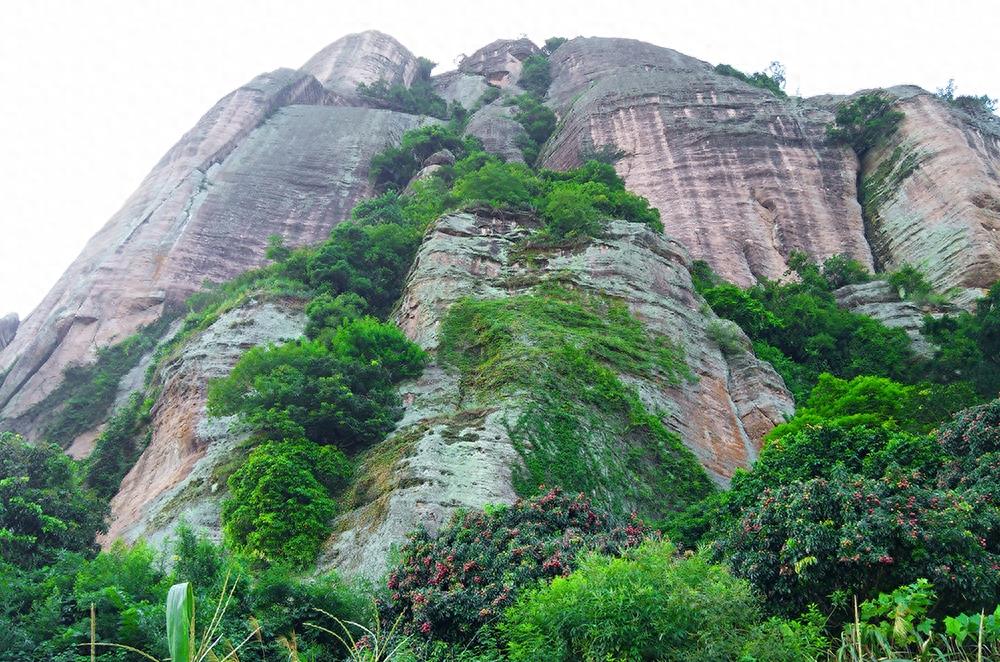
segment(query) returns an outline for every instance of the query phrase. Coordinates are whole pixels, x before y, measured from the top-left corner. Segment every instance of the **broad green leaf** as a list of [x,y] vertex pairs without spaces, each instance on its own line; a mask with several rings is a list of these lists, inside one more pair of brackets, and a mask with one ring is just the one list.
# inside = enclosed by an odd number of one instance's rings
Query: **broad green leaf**
[[166,611],[167,642],[172,662],[193,662],[195,641],[194,632],[194,601],[193,588],[189,582],[172,585],[167,596]]

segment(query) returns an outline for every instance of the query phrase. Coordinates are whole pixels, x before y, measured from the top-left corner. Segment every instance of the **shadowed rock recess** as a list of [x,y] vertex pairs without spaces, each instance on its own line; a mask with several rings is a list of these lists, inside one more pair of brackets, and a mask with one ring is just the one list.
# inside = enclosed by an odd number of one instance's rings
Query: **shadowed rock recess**
[[[620,155],[614,166],[629,187],[661,211],[663,236],[637,224],[613,220],[602,237],[570,247],[525,250],[524,240],[539,223],[532,216],[473,209],[442,215],[427,231],[392,319],[433,358],[423,376],[401,386],[405,415],[388,437],[364,454],[319,565],[374,577],[384,569],[388,551],[419,523],[438,528],[456,508],[513,501],[534,443],[518,437],[518,420],[533,402],[525,389],[489,394],[468,392],[459,370],[441,357],[442,326],[456,301],[527,298],[551,285],[624,306],[652,337],[667,339],[682,355],[683,377],[673,381],[654,371],[615,375],[719,485],[756,459],[764,435],[793,411],[793,399],[770,364],[756,359],[746,336],[734,324],[718,319],[691,285],[691,259],[705,259],[720,275],[741,285],[785,277],[793,250],[819,259],[845,253],[869,269],[916,264],[938,290],[959,288],[959,304],[970,301],[1000,277],[1000,126],[995,119],[974,118],[915,87],[890,88],[904,117],[897,133],[859,160],[849,148],[829,141],[825,131],[841,98],[787,99],[715,71],[710,64],[668,49],[626,39],[576,38],[548,55],[552,80],[544,102],[559,118],[555,131],[541,149],[537,164],[557,171],[578,166],[595,153]],[[417,57],[389,35],[373,31],[342,37],[297,69],[280,69],[259,76],[221,99],[155,166],[124,205],[90,241],[38,307],[24,320],[0,318],[0,426],[42,440],[49,420],[66,410],[64,372],[90,364],[137,333],[148,341],[121,367],[107,412],[96,411],[58,442],[75,457],[86,457],[112,414],[136,390],[153,399],[140,455],[119,486],[105,545],[117,538],[163,540],[182,518],[218,537],[219,506],[245,434],[205,412],[207,380],[226,375],[249,347],[300,337],[306,322],[300,299],[252,294],[157,354],[177,331],[188,298],[208,281],[222,283],[264,263],[269,236],[279,234],[293,247],[320,241],[374,190],[368,175],[372,158],[411,129],[442,120],[378,108],[356,88],[379,81],[407,87],[421,74]],[[446,101],[473,110],[463,129],[508,161],[521,161],[526,135],[510,99],[525,92],[519,85],[524,60],[542,51],[527,39],[495,41],[462,60],[457,70],[432,77],[431,88]],[[595,501],[659,514],[647,504],[659,494],[623,459],[628,441],[581,428],[581,446],[589,457],[609,458],[609,468],[593,477]],[[839,305],[906,329],[924,355],[934,351],[919,335],[923,310],[901,300],[884,280],[838,289]]]

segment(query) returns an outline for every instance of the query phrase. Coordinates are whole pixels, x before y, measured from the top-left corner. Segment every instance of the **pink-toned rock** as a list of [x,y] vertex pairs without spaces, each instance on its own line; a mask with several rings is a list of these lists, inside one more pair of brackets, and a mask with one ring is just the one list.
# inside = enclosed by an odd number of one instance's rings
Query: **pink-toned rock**
[[857,158],[846,148],[829,144],[824,133],[831,114],[802,102],[778,99],[767,91],[715,73],[709,64],[673,51],[628,39],[572,39],[553,53],[550,104],[561,118],[561,126],[542,153],[543,166],[562,169],[578,165],[588,150],[604,148],[622,151],[627,155],[615,165],[630,189],[648,198],[661,212],[667,234],[683,243],[695,258],[707,260],[722,276],[746,286],[761,278],[781,278],[787,270],[786,261],[792,250],[802,250],[819,259],[843,252],[871,268],[872,262],[856,197]]
[[891,271],[906,262],[921,269],[939,290],[954,288],[973,289],[963,299],[972,299],[1000,279],[1000,118],[974,118],[918,88],[891,88],[891,92],[901,97],[898,108],[906,114],[898,130],[890,139],[866,155],[862,169],[868,200],[866,206],[874,252],[886,270]]
[[416,57],[393,37],[378,31],[371,30],[344,36],[318,52],[301,67],[302,71],[310,73],[325,87],[336,94],[348,98],[356,97],[358,84],[370,84],[383,79],[389,84],[410,85],[417,70]]
[[463,73],[474,74],[484,77],[490,85],[503,88],[516,84],[520,77],[521,69],[525,59],[542,51],[528,39],[522,38],[515,40],[497,40],[478,50],[471,55],[463,58],[459,66],[459,71]]

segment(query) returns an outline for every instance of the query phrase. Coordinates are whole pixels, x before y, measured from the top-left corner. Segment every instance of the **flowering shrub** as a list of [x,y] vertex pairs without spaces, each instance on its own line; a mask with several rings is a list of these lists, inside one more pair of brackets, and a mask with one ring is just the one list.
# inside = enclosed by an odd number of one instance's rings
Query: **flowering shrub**
[[507,606],[512,604],[518,592],[542,579],[566,576],[576,567],[578,553],[584,550],[616,555],[638,544],[648,535],[643,523],[634,517],[626,524],[613,522],[595,510],[583,495],[569,496],[556,488],[533,498],[519,501],[508,507],[458,513],[435,539],[424,529],[416,531],[403,548],[401,562],[389,573],[387,585],[389,592],[383,607],[392,620],[402,614],[406,631],[449,641],[460,641],[472,637],[481,626],[496,620]]

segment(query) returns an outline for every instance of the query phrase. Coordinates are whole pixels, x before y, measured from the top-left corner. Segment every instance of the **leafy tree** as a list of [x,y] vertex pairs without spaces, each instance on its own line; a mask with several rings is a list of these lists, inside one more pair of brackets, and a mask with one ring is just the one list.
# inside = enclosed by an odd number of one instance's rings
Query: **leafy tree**
[[531,55],[522,64],[522,68],[518,83],[523,89],[539,98],[544,98],[551,82],[550,67],[548,57],[544,55]]
[[581,236],[593,236],[599,232],[601,215],[594,205],[593,196],[588,194],[581,185],[561,182],[553,185],[547,195],[545,204],[541,212],[546,221],[546,228],[556,236],[563,238],[569,238]]
[[311,339],[316,339],[325,331],[331,331],[337,328],[344,322],[362,317],[369,306],[364,298],[352,292],[345,292],[334,297],[327,293],[321,294],[309,302],[306,306],[305,311],[309,319],[304,334]]
[[480,168],[457,179],[453,187],[453,195],[464,201],[481,200],[497,207],[507,206],[524,208],[530,206],[540,193],[540,183],[535,175],[523,164],[506,164],[495,161],[489,161]]
[[253,450],[247,460],[229,479],[230,497],[223,502],[222,519],[226,534],[236,547],[246,551],[254,558],[268,563],[283,562],[302,569],[312,562],[329,532],[329,523],[336,511],[336,504],[331,495],[344,486],[351,473],[350,463],[339,449],[303,440],[266,442]]
[[873,277],[861,263],[845,254],[838,254],[826,259],[822,266],[822,274],[831,288],[836,289],[848,285],[869,282]]
[[542,50],[546,55],[551,56],[560,46],[568,41],[568,39],[561,37],[549,37],[544,43]]
[[0,561],[29,569],[49,564],[64,550],[86,553],[96,552],[95,535],[106,530],[104,520],[109,508],[95,494],[83,486],[78,467],[59,447],[51,444],[32,445],[13,433],[0,433]]
[[893,100],[884,92],[880,91],[861,95],[839,107],[835,116],[834,123],[827,127],[827,134],[830,139],[850,145],[859,156],[863,155],[878,143],[894,133],[904,116],[903,112],[892,110]]

